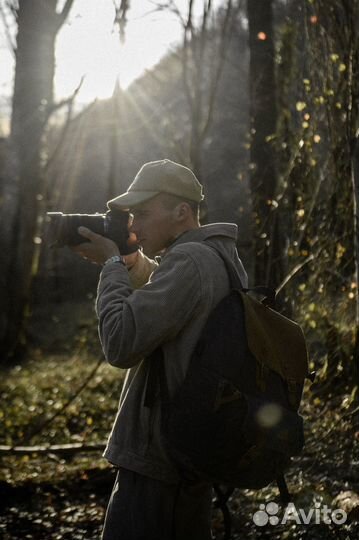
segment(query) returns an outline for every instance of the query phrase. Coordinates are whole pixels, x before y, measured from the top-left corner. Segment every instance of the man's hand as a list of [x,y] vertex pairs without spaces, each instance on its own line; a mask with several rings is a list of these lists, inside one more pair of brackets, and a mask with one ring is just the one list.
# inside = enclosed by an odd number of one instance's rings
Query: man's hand
[[[89,229],[82,226],[78,228],[78,232],[88,240],[87,242],[71,247],[72,251],[80,255],[84,258],[98,264],[102,264],[111,257],[117,255],[121,255],[117,245],[111,240],[101,235],[95,233]],[[137,252],[124,256],[127,267],[130,268],[135,264],[137,257]]]
[[71,248],[74,252],[91,261],[98,264],[102,264],[111,257],[120,254],[118,247],[113,241],[101,235],[95,233],[89,229],[81,226],[78,229],[79,234],[88,240],[83,243]]

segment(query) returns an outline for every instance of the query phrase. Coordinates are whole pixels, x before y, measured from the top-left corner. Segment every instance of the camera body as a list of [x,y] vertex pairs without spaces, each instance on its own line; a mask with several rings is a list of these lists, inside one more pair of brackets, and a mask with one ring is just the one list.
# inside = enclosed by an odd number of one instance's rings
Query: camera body
[[134,244],[128,245],[129,234],[128,227],[130,217],[129,212],[118,210],[110,210],[103,214],[65,214],[61,212],[50,212],[46,213],[49,223],[48,227],[50,240],[53,247],[76,246],[89,240],[78,234],[78,227],[82,226],[86,227],[94,232],[112,240],[116,243],[122,255],[126,255],[137,251],[138,245]]

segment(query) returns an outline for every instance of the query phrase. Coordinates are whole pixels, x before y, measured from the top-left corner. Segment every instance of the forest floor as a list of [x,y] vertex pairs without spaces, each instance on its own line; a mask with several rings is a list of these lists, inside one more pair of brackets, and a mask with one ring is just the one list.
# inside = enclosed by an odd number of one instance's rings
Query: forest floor
[[[102,355],[98,345],[93,312],[85,304],[71,307],[76,325],[70,322],[66,309],[54,309],[57,315],[38,319],[32,328],[33,343],[25,361],[2,370],[0,382],[0,445],[29,445],[91,443],[103,443],[111,429],[124,373],[101,361]],[[357,540],[359,533],[359,428],[356,420],[354,398],[341,379],[322,384],[320,379],[305,391],[301,412],[305,420],[306,432],[306,446],[301,456],[295,459],[286,477],[293,498],[292,513],[282,507],[275,484],[259,491],[235,490],[229,502],[234,540],[267,538],[275,540],[307,539],[320,540]],[[100,538],[104,514],[116,471],[101,457],[101,450],[86,452],[78,452],[65,456],[56,452],[0,455],[0,540],[96,540]],[[223,524],[221,511],[213,509],[213,530],[217,540],[223,538]],[[38,342],[39,334],[48,336]],[[347,510],[347,517],[337,509]]]

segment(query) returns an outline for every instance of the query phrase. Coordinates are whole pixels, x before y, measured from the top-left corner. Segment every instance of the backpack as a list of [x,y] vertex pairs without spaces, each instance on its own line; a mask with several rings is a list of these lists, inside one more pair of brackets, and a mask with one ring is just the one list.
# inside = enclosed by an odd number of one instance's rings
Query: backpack
[[[234,488],[261,489],[276,479],[283,498],[290,501],[283,474],[290,462],[290,458],[300,453],[304,444],[303,419],[298,413],[305,379],[308,375],[308,357],[304,335],[299,325],[268,306],[274,301],[275,292],[265,288],[244,289],[233,262],[211,245],[222,259],[229,275],[231,292],[219,302],[209,316],[192,355],[184,381],[174,397],[170,399],[164,368],[162,348],[156,349],[151,358],[151,370],[157,370],[161,397],[162,437],[168,454],[176,466],[182,478],[190,482],[206,481],[214,484],[232,486],[225,496],[217,490],[222,501],[230,495]],[[265,294],[264,300],[260,302],[249,294],[251,290]]]

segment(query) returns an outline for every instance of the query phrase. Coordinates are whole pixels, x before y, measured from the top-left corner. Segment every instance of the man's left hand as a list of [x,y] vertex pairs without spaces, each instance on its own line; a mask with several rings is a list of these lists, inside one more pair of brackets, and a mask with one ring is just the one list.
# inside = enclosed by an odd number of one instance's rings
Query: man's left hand
[[71,248],[74,252],[91,261],[98,264],[102,264],[111,257],[117,255],[121,255],[117,245],[111,240],[101,235],[95,233],[89,229],[82,226],[78,228],[78,232],[88,240],[83,243]]

